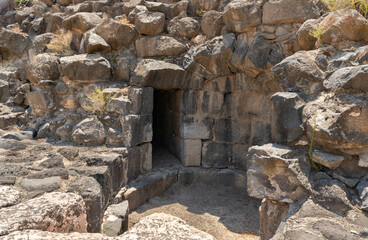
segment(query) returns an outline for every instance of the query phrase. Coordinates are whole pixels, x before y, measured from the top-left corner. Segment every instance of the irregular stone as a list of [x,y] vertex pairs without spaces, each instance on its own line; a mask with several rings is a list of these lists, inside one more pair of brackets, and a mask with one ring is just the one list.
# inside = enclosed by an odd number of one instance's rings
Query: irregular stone
[[27,68],[27,76],[29,80],[33,83],[37,83],[41,80],[56,80],[60,77],[59,70],[59,65],[58,58],[55,56],[48,54],[44,53],[46,54],[41,54],[37,55],[32,59],[31,60],[28,67]]
[[139,14],[143,13],[148,12],[148,10],[146,6],[138,5],[129,13],[127,19],[128,17],[129,22],[135,23],[136,19],[138,18]]
[[334,149],[354,155],[355,154],[361,154],[368,145],[368,130],[364,124],[364,123],[368,118],[368,111],[365,106],[368,104],[366,100],[356,96],[342,95],[329,98],[322,96],[308,103],[303,110],[303,120],[306,127],[308,138],[311,138],[315,124],[316,123],[314,139],[314,144],[315,144],[327,149]]
[[136,29],[140,34],[152,36],[162,33],[164,31],[165,23],[165,14],[158,12],[152,12],[154,13],[148,12],[141,12],[137,17],[135,21],[135,25]]
[[102,19],[95,13],[85,12],[79,12],[65,19],[62,23],[64,28],[68,30],[78,30],[84,33],[85,32],[90,29],[95,27],[100,23]]
[[9,239],[13,239],[20,238],[18,239],[40,240],[47,240],[51,239],[56,240],[62,240],[66,239],[73,240],[99,240],[104,239],[109,240],[114,238],[108,238],[102,234],[98,233],[81,233],[77,232],[67,233],[62,233],[45,231],[33,230],[24,230],[22,231],[16,231],[9,234],[4,237],[4,238]]
[[101,228],[103,233],[108,236],[118,236],[127,231],[128,229],[129,202],[127,201],[120,202],[122,203],[110,205],[106,210],[104,214],[103,222]]
[[32,140],[33,138],[33,132],[31,131],[22,131],[20,132],[10,132],[0,136],[0,139],[12,139],[20,141],[23,140]]
[[70,161],[74,161],[77,156],[78,156],[79,152],[79,150],[73,147],[63,147],[58,150],[58,151],[61,155]]
[[319,19],[310,19],[306,21],[305,21],[298,30],[296,34],[296,44],[295,49],[297,51],[306,50],[311,50],[315,48],[315,45],[317,41],[317,39],[310,34],[310,30],[311,32],[319,24],[321,20]]
[[112,48],[113,49],[118,49],[123,46],[129,46],[129,45],[135,37],[136,33],[133,27],[115,20],[106,20],[98,25],[96,28],[96,33],[102,37]]
[[86,216],[83,199],[80,196],[73,193],[65,193],[56,192],[52,193],[47,193],[40,197],[26,201],[15,206],[0,209],[0,236],[6,235],[12,232],[19,230],[31,229],[48,231],[63,232],[86,232],[87,228]]
[[158,89],[189,88],[197,89],[201,87],[203,83],[203,79],[197,79],[193,76],[189,74],[183,69],[180,66],[162,61],[147,59],[139,62],[133,74],[131,81],[132,85],[148,87],[153,87]]
[[279,92],[271,96],[271,101],[275,112],[274,117],[274,121],[275,125],[273,131],[273,137],[275,142],[281,143],[296,140],[304,131],[302,119],[302,111],[305,104],[298,94],[294,93],[283,92]]
[[221,143],[212,141],[208,141],[203,143],[202,152],[202,165],[203,167],[224,168],[229,166],[231,162],[231,145],[226,143]]
[[105,130],[103,125],[100,121],[95,118],[86,118],[79,123],[73,128],[72,133],[71,135],[75,143],[75,144],[88,146],[95,145],[99,145],[104,143],[105,139]]
[[41,161],[39,165],[44,167],[49,168],[59,167],[64,168],[64,165],[62,157],[59,155],[50,154],[50,155],[43,159]]
[[268,199],[267,200],[266,198],[262,200],[262,204],[259,209],[260,215],[260,238],[263,239],[271,239],[274,235],[282,220],[287,216],[289,208],[289,205],[285,203],[279,203],[279,202]]
[[328,78],[323,82],[324,87],[330,90],[339,92],[344,91],[348,91],[367,92],[368,90],[366,81],[368,74],[368,65],[362,65],[354,67],[347,67],[339,69],[336,71]]
[[263,12],[262,19],[263,24],[272,24],[295,23],[302,23],[309,19],[317,18],[321,15],[318,8],[313,1],[295,0],[273,0],[264,4],[263,8]]
[[[120,236],[120,239],[136,239],[138,238],[143,240],[151,238],[158,239],[183,239],[192,240],[196,239],[209,240],[215,240],[215,238],[208,234],[202,231],[196,229],[186,224],[186,222],[176,217],[167,214],[161,213],[155,213],[143,218],[136,224],[127,232]],[[157,226],[163,227],[166,231],[158,231]],[[149,237],[142,237],[143,236],[151,236]]]
[[325,77],[325,73],[320,69],[316,63],[313,53],[300,51],[293,55],[284,59],[283,61],[276,65],[270,71],[275,75],[285,91],[296,92],[304,92],[308,94],[316,92],[322,87],[320,86],[315,86],[316,84],[321,85]]
[[365,179],[360,181],[356,188],[358,192],[361,202],[361,209],[368,211],[368,180]]
[[55,106],[54,97],[52,91],[42,90],[40,91],[35,91],[27,93],[26,96],[28,103],[32,109],[41,114],[46,112],[54,108]]
[[31,179],[42,179],[56,176],[60,176],[62,179],[66,179],[66,181],[69,177],[69,174],[67,169],[63,168],[53,168],[44,170],[28,175],[26,178]]
[[9,83],[3,80],[0,80],[0,101],[8,99],[9,95]]
[[214,38],[200,45],[195,48],[191,48],[186,56],[186,60],[184,66],[186,70],[195,72],[196,68],[198,64],[204,68],[209,73],[205,73],[210,76],[205,78],[212,79],[221,76],[231,75],[231,68],[228,63],[230,63],[232,58],[232,53],[233,46],[235,42],[235,34],[227,34],[222,36]]
[[172,56],[178,56],[182,54],[187,51],[187,47],[183,44],[171,37],[163,36],[157,36],[153,37],[147,37],[139,39],[136,42],[136,46],[138,57],[145,58],[149,57]]
[[5,60],[13,57],[14,56],[21,57],[22,55],[26,50],[30,44],[31,42],[28,36],[29,35],[25,35],[18,33],[14,32],[5,28],[0,29],[0,34],[2,37],[0,40],[0,53],[3,59]]
[[6,207],[12,206],[16,204],[20,198],[21,195],[20,192],[13,188],[6,186],[0,186],[0,209]]
[[188,17],[180,15],[171,20],[168,25],[168,31],[171,36],[176,36],[184,38],[190,39],[194,37],[199,33],[200,27],[199,23],[195,19]]
[[142,143],[149,142],[153,141],[152,140],[153,135],[152,126],[152,115],[129,115],[121,117],[120,121],[122,129],[122,130],[125,134],[124,133],[122,144],[125,146],[132,147]]
[[207,37],[212,38],[216,36],[220,35],[222,27],[224,26],[223,17],[222,13],[212,10],[205,13],[202,18],[201,25],[201,29],[202,31]]
[[356,179],[346,178],[334,172],[332,176],[336,179],[342,182],[346,185],[351,188],[353,188],[358,184],[359,180],[360,179]]
[[12,164],[1,164],[0,167],[0,176],[16,176],[16,177],[28,175],[29,171],[27,168],[20,165]]
[[336,155],[319,151],[315,150],[314,152],[313,150],[313,160],[318,163],[322,164],[322,165],[331,169],[335,169],[338,168],[344,159],[344,157],[340,155]]
[[61,187],[61,178],[59,177],[48,177],[50,178],[38,179],[30,179],[24,178],[20,180],[19,185],[24,189],[28,191],[35,191],[50,192],[55,190]]
[[309,160],[305,159],[304,156],[296,156],[296,151],[288,147],[275,144],[268,144],[261,146],[254,146],[249,148],[247,158],[248,165],[247,178],[248,194],[253,197],[260,198],[270,198],[279,202],[290,203],[306,198],[308,193],[304,185],[304,181],[308,182],[310,170]]
[[91,32],[86,32],[83,36],[82,40],[81,41],[81,47],[80,51],[84,53],[88,53],[89,54],[97,52],[102,52],[106,53],[111,51],[111,48],[109,44],[100,36]]
[[[109,81],[111,73],[111,66],[107,59],[106,59],[101,56],[93,54],[83,54],[81,55],[77,55],[66,57],[60,58],[60,62],[61,70],[66,77],[70,80],[75,81],[85,81],[89,82],[98,81]],[[94,69],[94,71],[90,71],[90,69]]]
[[102,195],[102,190],[100,184],[92,177],[82,176],[72,182],[69,189],[79,194],[83,199],[85,203],[86,208],[87,220],[88,224],[87,229],[88,232],[100,232],[100,228],[102,221],[103,208]]
[[0,176],[0,185],[14,185],[16,180],[16,177],[14,176]]
[[321,40],[324,44],[337,45],[346,41],[353,41],[357,42],[364,41],[367,36],[366,32],[367,30],[367,20],[359,13],[355,10],[347,8],[336,11],[330,12],[318,25],[323,31],[321,36]]

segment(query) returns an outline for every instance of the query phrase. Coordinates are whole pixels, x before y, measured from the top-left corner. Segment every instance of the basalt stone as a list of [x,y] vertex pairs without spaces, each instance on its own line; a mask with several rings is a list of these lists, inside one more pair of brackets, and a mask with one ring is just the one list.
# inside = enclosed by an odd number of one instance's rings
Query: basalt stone
[[41,80],[56,80],[58,79],[60,75],[59,70],[59,65],[58,58],[55,56],[48,54],[44,53],[46,54],[41,54],[37,55],[31,60],[27,69],[27,76],[29,80],[33,83],[37,83]]
[[101,21],[102,19],[95,13],[81,12],[73,15],[65,19],[62,23],[65,29],[72,29],[70,30],[76,29],[82,32],[85,32],[90,29],[97,26]]
[[135,146],[139,144],[152,141],[153,132],[152,129],[152,115],[129,115],[121,117],[120,121],[122,129],[122,131],[126,134],[124,134],[122,143],[124,146],[131,147]]
[[202,154],[202,166],[207,167],[219,168],[223,168],[227,167],[231,165],[231,145],[226,143],[222,143],[211,141],[207,142],[203,142]]
[[345,91],[367,92],[368,90],[367,84],[368,70],[368,65],[361,65],[354,67],[347,67],[339,69],[336,71],[328,78],[323,82],[324,87],[330,90],[338,92]]
[[104,143],[105,139],[105,130],[103,125],[99,120],[92,118],[86,118],[75,126],[72,131],[72,135],[71,135],[73,139],[76,144],[89,146],[94,145],[98,145]]
[[118,49],[124,46],[129,46],[136,34],[136,32],[134,28],[128,25],[127,25],[115,20],[106,20],[98,25],[96,28],[96,33],[102,37],[112,48],[113,49]]
[[56,177],[52,177],[41,179],[29,179],[25,178],[21,179],[19,183],[20,187],[21,187],[27,191],[35,191],[50,192],[55,190],[61,187],[61,178],[57,176]]
[[149,57],[175,56],[178,56],[182,54],[187,51],[187,47],[186,46],[175,39],[171,37],[163,36],[156,36],[154,37],[148,37],[139,39],[136,41],[136,45],[138,57],[146,58]]
[[2,57],[2,58],[7,59],[14,57],[14,56],[21,57],[22,55],[26,50],[29,46],[31,42],[28,36],[29,35],[25,35],[18,33],[14,32],[3,27],[0,31],[0,35],[2,36],[0,40],[0,53]]
[[214,127],[215,140],[223,142],[240,143],[249,143],[250,131],[250,124],[249,120],[239,120],[228,118],[220,118],[215,120]]
[[162,33],[164,29],[165,25],[165,14],[158,12],[150,13],[152,12],[141,12],[137,17],[135,21],[135,25],[137,30],[140,34],[152,36]]
[[80,52],[88,53],[89,54],[97,52],[102,52],[106,53],[111,51],[111,48],[109,44],[100,36],[91,32],[86,32],[83,36],[82,40],[81,41],[81,47]]

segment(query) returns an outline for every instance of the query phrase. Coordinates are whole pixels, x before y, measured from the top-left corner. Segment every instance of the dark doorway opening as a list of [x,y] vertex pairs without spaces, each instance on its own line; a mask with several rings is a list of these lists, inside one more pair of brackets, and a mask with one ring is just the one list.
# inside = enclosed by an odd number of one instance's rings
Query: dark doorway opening
[[179,134],[179,125],[178,117],[180,116],[179,109],[176,108],[175,99],[175,90],[155,90],[154,93],[153,125],[153,139],[152,143],[153,149],[152,154],[152,164],[153,168],[157,168],[175,166],[180,165],[179,154],[178,138]]

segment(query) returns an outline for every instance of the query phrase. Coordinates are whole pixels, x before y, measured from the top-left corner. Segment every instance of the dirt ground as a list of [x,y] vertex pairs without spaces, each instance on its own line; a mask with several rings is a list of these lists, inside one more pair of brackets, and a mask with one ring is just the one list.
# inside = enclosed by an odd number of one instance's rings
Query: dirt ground
[[259,239],[259,218],[258,209],[260,205],[260,201],[256,199],[250,198],[243,193],[236,192],[231,188],[220,186],[205,186],[201,184],[189,185],[191,186],[174,185],[167,191],[161,195],[157,196],[131,213],[129,216],[129,223],[130,227],[136,223],[143,217],[153,213],[162,212],[176,216],[184,220],[190,225],[196,228],[204,231],[212,235],[218,240],[249,239]]

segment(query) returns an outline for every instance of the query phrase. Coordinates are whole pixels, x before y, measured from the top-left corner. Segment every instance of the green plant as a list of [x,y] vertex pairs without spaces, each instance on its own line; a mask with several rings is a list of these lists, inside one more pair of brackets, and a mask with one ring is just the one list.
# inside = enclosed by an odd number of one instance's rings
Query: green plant
[[84,105],[82,105],[82,108],[87,111],[89,111],[96,115],[100,118],[102,118],[107,107],[111,102],[112,100],[113,99],[117,97],[117,94],[107,93],[100,87],[96,87],[91,93],[86,95],[87,99],[88,99],[88,103]]
[[313,143],[315,135],[316,128],[317,122],[317,114],[314,118],[314,124],[311,138],[309,148],[309,157],[313,168],[314,168],[318,171],[322,170],[322,166],[314,161],[313,152]]
[[330,11],[335,11],[346,8],[350,8],[355,9],[361,13],[364,17],[367,17],[368,15],[368,0],[322,0],[323,3],[325,3],[329,10]]
[[31,6],[33,5],[33,0],[15,0],[18,7],[22,7]]
[[322,44],[322,42],[321,38],[324,33],[325,33],[325,29],[321,26],[318,25],[316,26],[311,30],[309,32],[310,35],[319,40],[319,43]]

